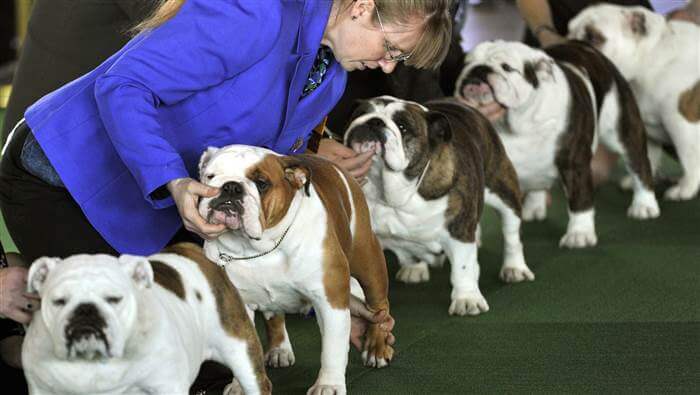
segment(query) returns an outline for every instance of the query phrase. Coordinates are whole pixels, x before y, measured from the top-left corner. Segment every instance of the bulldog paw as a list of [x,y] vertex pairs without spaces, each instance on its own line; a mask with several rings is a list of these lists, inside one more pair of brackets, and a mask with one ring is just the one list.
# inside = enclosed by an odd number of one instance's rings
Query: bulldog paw
[[664,197],[666,200],[675,201],[680,201],[689,200],[693,198],[697,192],[697,188],[688,187],[679,183],[680,184],[675,185],[670,188],[665,192]]
[[283,368],[292,366],[295,362],[295,356],[292,350],[286,348],[280,347],[269,349],[265,356],[265,362],[266,366],[274,368]]
[[630,191],[634,189],[634,180],[632,176],[630,175],[626,175],[620,180],[619,185],[620,189],[621,189],[625,191]]
[[393,347],[387,344],[388,331],[384,330],[378,325],[371,325],[367,332],[362,358],[365,366],[377,368],[387,367],[393,358],[394,351]]
[[535,277],[534,273],[525,265],[512,266],[502,266],[499,276],[502,281],[508,283],[516,283],[526,281],[534,281]]
[[528,193],[525,198],[522,209],[522,217],[523,221],[541,221],[545,219],[547,214],[547,192],[538,191]]
[[414,264],[404,265],[401,266],[396,275],[396,280],[406,283],[418,283],[425,282],[429,281],[430,276],[429,271],[428,264],[422,261]]
[[313,386],[307,391],[307,395],[346,395],[346,387],[344,384],[342,385],[318,384],[318,383]]
[[628,209],[627,214],[630,217],[635,219],[642,220],[650,219],[659,217],[660,211],[657,200],[653,198],[653,201],[645,202],[638,201],[635,199]]
[[222,395],[244,395],[244,391],[239,381],[235,378],[233,378],[232,382],[225,387],[222,393]]
[[465,297],[453,298],[448,311],[450,315],[457,315],[461,316],[468,315],[475,316],[489,311],[489,306],[482,294],[479,291],[465,295]]
[[595,246],[597,243],[597,237],[595,232],[576,231],[570,231],[565,234],[560,241],[559,245],[560,247],[575,248],[582,248]]

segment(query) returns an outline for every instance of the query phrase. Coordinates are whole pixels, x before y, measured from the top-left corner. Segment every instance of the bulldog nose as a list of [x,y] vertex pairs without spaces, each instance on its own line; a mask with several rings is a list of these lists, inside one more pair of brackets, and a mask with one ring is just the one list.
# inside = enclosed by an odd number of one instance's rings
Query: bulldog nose
[[375,118],[371,118],[366,122],[368,126],[375,128],[383,128],[385,125],[384,121],[382,119],[374,117]]
[[238,182],[233,181],[224,183],[221,188],[223,192],[235,199],[236,198],[242,198],[244,191],[243,185]]
[[72,315],[66,328],[66,334],[68,338],[77,338],[88,333],[99,331],[106,326],[105,322],[96,306],[92,303],[80,303],[73,311]]
[[75,308],[74,313],[75,316],[84,317],[88,317],[96,315],[98,315],[98,310],[94,304],[92,303],[81,303]]

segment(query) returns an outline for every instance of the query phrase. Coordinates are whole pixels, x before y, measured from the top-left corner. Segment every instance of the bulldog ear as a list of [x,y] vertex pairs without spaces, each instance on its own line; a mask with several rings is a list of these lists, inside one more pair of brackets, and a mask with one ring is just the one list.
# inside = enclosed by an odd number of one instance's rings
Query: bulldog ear
[[287,166],[284,169],[285,175],[285,179],[296,189],[300,189],[303,187],[306,195],[310,197],[309,188],[311,175],[310,173],[310,169],[302,164],[298,163]]
[[52,257],[41,257],[33,262],[29,270],[27,278],[27,293],[40,293],[43,286],[49,274],[60,260],[60,258]]
[[207,166],[210,160],[217,151],[219,151],[219,148],[213,147],[208,147],[202,155],[201,155],[199,163],[198,168],[200,175],[200,180],[202,175],[202,170]]
[[646,17],[643,12],[639,11],[634,11],[626,15],[627,22],[632,33],[637,36],[642,37],[647,35],[647,26]]
[[452,136],[452,129],[451,124],[446,116],[439,112],[433,111],[429,111],[426,116],[428,127],[428,138],[431,149],[451,140]]
[[533,62],[526,62],[524,66],[524,78],[535,88],[539,87],[540,82],[545,81],[554,81],[554,75],[553,71],[554,61],[549,58],[542,58]]
[[125,254],[119,257],[118,260],[122,268],[125,272],[134,282],[138,289],[150,288],[154,282],[154,275],[152,267],[149,261],[144,257]]

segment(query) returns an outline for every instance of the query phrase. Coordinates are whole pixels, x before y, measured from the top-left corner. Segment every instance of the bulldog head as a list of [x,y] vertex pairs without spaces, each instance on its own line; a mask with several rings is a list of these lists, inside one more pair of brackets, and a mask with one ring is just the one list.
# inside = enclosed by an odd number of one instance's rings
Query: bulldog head
[[63,260],[56,258],[42,257],[33,263],[28,274],[28,292],[38,292],[42,300],[40,314],[50,334],[55,356],[60,359],[89,361],[123,357],[126,342],[132,334],[138,311],[136,294],[137,290],[150,287],[153,283],[153,271],[147,258],[125,255],[118,258],[106,255],[75,255]]
[[238,145],[232,145],[222,148],[209,148],[201,157],[199,165],[200,181],[207,185],[219,188],[220,192],[217,196],[201,199],[198,208],[200,213],[209,223],[224,224],[232,231],[239,231],[251,239],[260,239],[264,231],[277,225],[285,216],[297,192],[302,189],[308,194],[310,179],[310,170],[293,156],[281,156],[270,150],[258,147]]
[[608,4],[600,4],[585,9],[569,22],[569,38],[583,40],[594,46],[611,60],[626,78],[631,79],[637,75],[637,70],[647,66],[640,62],[640,55],[645,54],[645,46],[655,43],[654,37],[660,37],[666,25],[664,17],[643,7],[627,7]]
[[403,100],[388,96],[382,96],[361,102],[354,112],[344,137],[345,144],[351,147],[357,152],[375,151],[382,159],[387,168],[396,172],[405,170],[411,165],[425,158],[429,153],[431,149],[450,140],[451,136],[449,122],[443,114],[431,111],[417,103]]
[[465,65],[457,81],[455,93],[455,97],[480,104],[494,100],[506,108],[515,109],[526,104],[542,84],[554,80],[553,69],[554,61],[544,52],[517,42],[507,42],[499,40],[479,44],[465,57]]

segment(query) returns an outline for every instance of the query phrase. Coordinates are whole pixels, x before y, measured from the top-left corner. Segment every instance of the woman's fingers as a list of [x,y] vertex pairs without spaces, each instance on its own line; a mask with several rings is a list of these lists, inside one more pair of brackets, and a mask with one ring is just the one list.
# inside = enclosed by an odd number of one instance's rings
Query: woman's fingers
[[32,315],[23,308],[27,306],[21,307],[18,306],[13,308],[6,313],[7,318],[22,324],[28,324],[31,320]]
[[219,192],[218,188],[213,187],[205,185],[195,180],[191,180],[187,187],[188,192],[194,195],[206,197],[212,197],[218,194]]
[[366,164],[359,168],[351,171],[349,173],[359,182],[363,180],[368,173],[371,168],[372,164],[372,162],[370,161],[366,163]]

